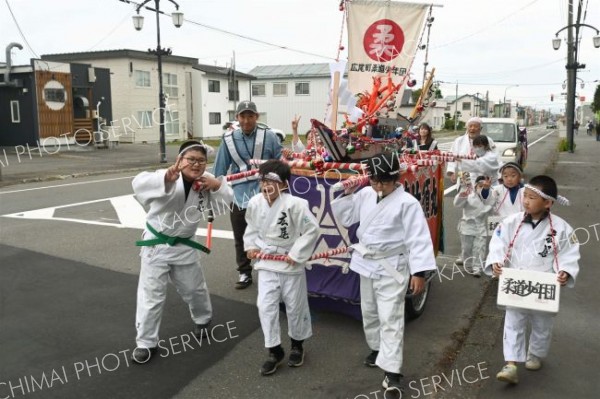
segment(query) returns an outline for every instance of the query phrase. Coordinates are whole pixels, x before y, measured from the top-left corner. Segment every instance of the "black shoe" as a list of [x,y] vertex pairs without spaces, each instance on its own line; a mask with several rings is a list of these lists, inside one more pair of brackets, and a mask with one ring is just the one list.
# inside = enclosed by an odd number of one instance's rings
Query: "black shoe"
[[238,282],[236,282],[235,287],[237,289],[244,289],[251,285],[253,281],[252,280],[252,276],[249,274],[240,274]]
[[204,324],[195,324],[193,332],[194,336],[199,340],[203,338],[201,337],[206,337],[208,334],[207,330],[211,323],[210,321]]
[[304,353],[303,349],[296,347],[292,347],[291,350],[288,362],[288,366],[291,367],[299,367],[303,365],[304,357]]
[[279,356],[270,351],[268,360],[264,362],[259,372],[264,376],[272,374],[276,371],[278,367],[282,362],[285,356],[284,352]]
[[142,364],[146,363],[151,359],[152,355],[156,354],[157,350],[157,348],[156,347],[150,348],[140,347],[136,347],[132,353],[131,357],[132,361],[138,364]]
[[369,367],[377,367],[376,362],[376,361],[379,351],[377,351],[373,350],[365,359],[364,362],[365,365]]
[[398,373],[385,372],[384,379],[381,386],[385,389],[384,394],[385,398],[402,398],[404,391],[401,385],[401,379],[402,375]]

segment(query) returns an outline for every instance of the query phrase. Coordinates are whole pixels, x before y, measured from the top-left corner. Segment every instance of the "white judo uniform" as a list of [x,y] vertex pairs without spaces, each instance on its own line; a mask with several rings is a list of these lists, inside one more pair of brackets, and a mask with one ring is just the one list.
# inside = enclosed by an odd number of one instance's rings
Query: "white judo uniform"
[[281,261],[259,260],[253,265],[258,272],[258,290],[257,305],[266,348],[270,348],[280,345],[279,302],[284,301],[288,322],[288,335],[295,340],[304,340],[312,336],[312,327],[308,301],[306,277],[304,264],[312,256],[319,233],[319,226],[315,217],[310,211],[306,200],[282,192],[270,207],[263,194],[257,194],[249,201],[245,216],[248,225],[244,235],[244,249],[247,251],[255,249],[268,254],[286,254],[296,262],[293,266]]
[[485,204],[478,190],[474,190],[467,194],[467,189],[464,185],[454,199],[454,206],[462,209],[462,216],[458,224],[458,232],[460,233],[461,245],[461,257],[468,273],[480,273],[485,259],[487,243],[487,218],[492,209],[490,205]]
[[376,364],[385,371],[400,374],[403,361],[404,302],[410,275],[418,272],[436,269],[436,265],[431,237],[421,205],[414,197],[404,191],[403,186],[398,186],[394,191],[377,203],[377,194],[372,187],[367,187],[351,195],[337,198],[330,205],[337,221],[346,227],[361,222],[356,234],[360,242],[352,253],[350,268],[360,275],[361,310],[366,341],[371,350],[379,351]]
[[[137,334],[136,341],[138,347],[153,348],[158,345],[158,335],[166,294],[168,279],[172,281],[184,301],[188,304],[192,320],[197,324],[206,324],[212,319],[212,307],[200,260],[200,251],[182,243],[178,243],[174,245],[162,244],[150,246],[143,246],[140,252],[141,264],[137,296],[136,326]],[[147,226],[142,235],[143,240],[157,239],[148,226],[157,232],[170,237],[193,238],[200,222],[208,217],[208,210],[213,209],[215,215],[223,213],[225,205],[232,201],[234,195],[231,188],[221,176],[221,185],[218,191],[201,190],[197,192],[191,188],[186,201],[183,177],[172,183],[165,183],[165,169],[154,172],[142,172],[135,177],[132,184],[136,199],[147,211]]]
[[[570,276],[566,287],[573,287],[579,271],[578,261],[580,257],[578,242],[571,226],[561,218],[551,213],[546,217],[539,221],[535,228],[531,222],[522,222],[525,217],[525,212],[519,212],[505,218],[495,231],[490,242],[488,256],[486,260],[486,274],[492,275],[492,264],[499,263],[511,268],[553,273],[557,273],[556,269],[567,272]],[[554,315],[510,309],[506,309],[503,342],[504,357],[506,361],[525,362],[527,358],[526,345],[527,324],[531,321],[531,333],[529,339],[528,352],[540,358],[546,357],[550,348]],[[504,263],[510,242],[515,240],[508,261]],[[516,238],[515,234],[521,225]],[[556,260],[554,255],[556,249]]]
[[523,204],[523,199],[524,189],[522,186],[519,188],[516,196],[514,202],[511,200],[510,189],[501,184],[490,188],[489,196],[484,201],[486,205],[490,205],[492,208],[492,215],[504,218],[515,213],[524,211]]

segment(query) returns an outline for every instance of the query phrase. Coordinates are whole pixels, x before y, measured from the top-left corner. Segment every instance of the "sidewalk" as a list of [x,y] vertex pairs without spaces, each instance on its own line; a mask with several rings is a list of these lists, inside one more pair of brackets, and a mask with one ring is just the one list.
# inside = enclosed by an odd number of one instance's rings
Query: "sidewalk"
[[105,148],[83,147],[74,145],[42,149],[21,147],[6,147],[0,148],[0,187],[22,183],[39,181],[58,180],[69,178],[111,173],[140,171],[150,169],[155,169],[168,166],[177,156],[179,145],[166,145],[167,164],[161,164],[159,144],[133,144],[121,143],[117,147],[109,149]]
[[511,396],[535,399],[570,398],[597,398],[600,391],[600,382],[598,378],[600,345],[598,338],[598,313],[600,274],[594,263],[600,256],[599,228],[593,226],[600,223],[600,217],[597,210],[597,199],[600,194],[600,142],[595,141],[595,136],[588,136],[584,133],[575,136],[576,149],[574,153],[563,152],[557,153],[555,162],[547,173],[557,181],[559,194],[568,198],[571,203],[569,207],[554,205],[552,211],[564,219],[576,230],[581,249],[580,274],[574,289],[561,289],[560,311],[555,319],[552,342],[549,355],[540,371],[532,372],[519,367],[520,384],[512,386],[497,381],[495,376],[504,363],[502,343],[504,312],[496,307],[497,282],[490,281],[478,312],[474,316],[472,327],[451,369],[461,369],[469,365],[485,362],[487,379],[481,380],[473,384],[458,384],[447,392],[438,392],[433,398],[465,399],[480,398],[493,399]]

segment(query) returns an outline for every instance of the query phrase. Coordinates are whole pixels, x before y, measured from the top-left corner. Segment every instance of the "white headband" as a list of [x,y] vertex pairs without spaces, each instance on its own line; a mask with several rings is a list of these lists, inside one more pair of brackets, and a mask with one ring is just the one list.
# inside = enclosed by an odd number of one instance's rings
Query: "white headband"
[[525,184],[524,187],[533,191],[537,194],[541,196],[542,198],[554,201],[561,205],[568,206],[570,205],[570,201],[565,197],[559,195],[555,198],[543,192],[536,187],[529,184]]
[[280,176],[273,172],[268,172],[267,174],[263,175],[261,175],[261,179],[265,180],[269,180],[277,182],[282,183]]
[[206,145],[202,144],[193,144],[183,149],[179,154],[179,156],[183,155],[186,152],[191,149],[198,148],[203,148],[204,150],[207,154],[208,156],[208,150]]

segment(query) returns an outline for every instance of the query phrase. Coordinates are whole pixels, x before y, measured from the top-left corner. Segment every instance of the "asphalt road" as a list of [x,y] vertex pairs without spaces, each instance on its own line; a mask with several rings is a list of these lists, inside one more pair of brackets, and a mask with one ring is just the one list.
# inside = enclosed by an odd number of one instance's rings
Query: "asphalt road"
[[[297,369],[283,368],[270,378],[261,377],[257,371],[266,357],[255,306],[256,285],[242,292],[232,289],[236,277],[232,240],[228,237],[230,226],[227,216],[217,219],[214,227],[223,238],[215,238],[213,254],[204,260],[206,277],[215,301],[216,317],[220,324],[238,327],[225,341],[180,353],[173,347],[150,368],[121,365],[115,368],[115,363],[90,368],[90,360],[134,348],[135,285],[140,263],[134,243],[141,230],[121,225],[118,207],[127,203],[117,199],[131,194],[131,174],[112,174],[59,182],[44,182],[11,186],[0,191],[0,215],[14,215],[0,218],[1,269],[6,269],[0,282],[0,397],[79,398],[171,398],[308,398],[381,398],[381,371],[363,367],[362,360],[368,351],[359,322],[342,315],[313,311],[314,336],[306,344],[306,365]],[[438,268],[445,271],[434,283],[425,314],[406,325],[404,367],[406,383],[412,387],[451,367],[471,327],[488,283],[457,272],[452,266],[459,243],[454,231],[458,215],[450,194],[445,199],[446,253],[438,257]],[[176,343],[192,328],[184,305],[172,289],[160,336]],[[527,171],[528,176],[544,172],[551,167],[558,134],[554,133],[532,146]],[[34,392],[25,385],[41,379],[45,371],[49,382]],[[546,129],[532,129],[530,143],[546,134]],[[474,355],[470,362],[489,364],[492,360]],[[32,307],[43,320],[46,326],[30,315]],[[495,369],[480,372],[480,382],[485,374],[492,375]],[[586,329],[579,325],[577,333],[585,334]],[[419,393],[424,396],[428,392],[421,386]],[[102,386],[115,388],[103,393]]]

